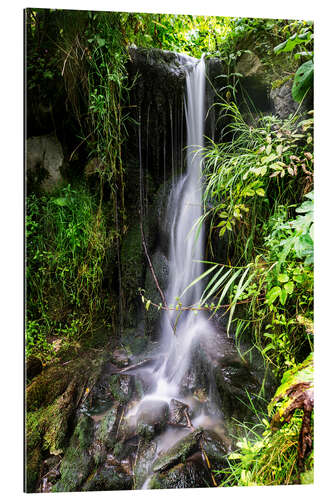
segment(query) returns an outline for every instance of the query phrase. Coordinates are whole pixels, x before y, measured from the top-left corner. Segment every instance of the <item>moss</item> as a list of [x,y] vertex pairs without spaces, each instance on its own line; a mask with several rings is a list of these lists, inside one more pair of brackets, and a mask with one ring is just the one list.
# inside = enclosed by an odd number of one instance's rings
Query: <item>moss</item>
[[151,463],[153,459],[156,455],[156,451],[157,447],[156,443],[153,441],[147,443],[141,438],[138,446],[137,457],[136,461],[133,468],[135,487],[135,489],[140,489],[143,485],[149,473],[150,473]]
[[94,465],[93,458],[88,450],[93,438],[93,420],[89,417],[85,415],[81,415],[77,424],[69,445],[66,451],[60,468],[61,478],[51,490],[57,492],[64,491],[62,492],[76,491],[80,486],[91,471]]
[[26,492],[31,493],[35,491],[37,481],[39,477],[40,469],[42,462],[42,456],[40,448],[38,447],[27,453],[26,462],[26,484],[25,486]]
[[[72,362],[66,368],[62,366],[50,367],[30,384],[27,390],[29,403],[26,420],[27,489],[34,491],[42,462],[35,458],[44,452],[48,452],[54,455],[58,455],[63,452],[67,444],[69,427],[74,417],[75,411],[83,393],[85,384],[91,388],[99,375],[105,359],[104,353],[95,360],[91,359],[97,353],[93,351],[83,354],[81,358]],[[85,447],[87,443],[87,430],[82,423],[76,431],[80,447]]]
[[154,474],[150,480],[148,484],[148,489],[162,489],[164,488],[161,482],[161,480],[158,474]]
[[115,424],[117,419],[118,405],[116,405],[109,410],[100,423],[96,433],[96,439],[95,439],[98,444],[94,451],[94,459],[96,464],[101,464],[106,457],[107,449],[111,449],[115,443]]
[[111,467],[103,466],[101,469],[95,472],[87,479],[86,483],[82,486],[82,491],[103,491],[122,490],[126,490],[131,489],[132,483],[130,476],[124,473],[124,471],[121,467],[115,466]]
[[33,410],[49,404],[53,402],[55,398],[64,392],[71,378],[70,370],[60,366],[55,366],[49,368],[34,379],[32,383],[28,385],[26,392],[26,402],[27,410]]
[[129,381],[127,380],[123,385],[121,379],[124,378],[126,379],[128,377],[125,375],[112,375],[110,378],[110,391],[114,400],[124,404],[129,402],[132,392],[130,389]]
[[274,80],[272,83],[271,88],[273,90],[279,88],[283,85],[288,81],[292,79],[294,75],[292,74],[290,75],[288,75],[281,79]]

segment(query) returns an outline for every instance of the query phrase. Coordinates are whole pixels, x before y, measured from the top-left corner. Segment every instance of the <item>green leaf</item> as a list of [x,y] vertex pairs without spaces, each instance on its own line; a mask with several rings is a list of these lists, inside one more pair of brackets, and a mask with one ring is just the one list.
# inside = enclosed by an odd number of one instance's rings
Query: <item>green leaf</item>
[[280,296],[280,302],[283,306],[285,304],[288,294],[286,289],[284,288],[282,288]]
[[262,188],[260,188],[256,190],[256,194],[263,197],[265,196],[265,190]]
[[59,206],[63,207],[68,205],[68,201],[67,198],[61,197],[59,198],[57,198],[53,200],[53,203]]
[[276,298],[280,296],[281,292],[281,288],[278,286],[276,286],[271,289],[270,289],[266,295],[266,300],[268,304],[272,304],[276,299]]
[[313,82],[314,68],[313,60],[304,63],[299,67],[295,75],[295,76],[292,88],[292,95],[293,99],[297,102],[301,102],[304,97],[308,91],[312,86]]
[[216,264],[203,273],[191,282],[185,289],[180,296],[181,298],[187,291],[187,290],[197,283],[199,281],[205,277],[213,271],[218,267],[218,264]]
[[285,283],[289,281],[289,276],[286,274],[279,274],[278,277],[278,281],[281,283]]
[[277,46],[273,49],[276,54],[278,54],[282,52],[289,52],[293,50],[295,46],[299,44],[303,44],[311,39],[311,34],[312,33],[308,32],[300,35],[296,34],[295,34]]
[[284,289],[288,294],[292,294],[294,290],[294,283],[292,281],[288,281],[290,282],[284,284]]
[[[201,303],[205,303],[222,284],[226,279],[232,271],[232,269],[229,269],[219,280],[218,278],[221,273],[224,269],[222,266],[220,269],[213,277],[210,281],[205,289],[200,300]],[[207,292],[208,292],[204,297],[203,294]]]
[[247,267],[242,276],[237,286],[236,294],[235,295],[233,299],[231,309],[230,309],[228,322],[227,329],[227,333],[229,333],[229,329],[231,324],[231,322],[233,315],[234,310],[238,299],[241,294],[246,288],[253,278],[253,274],[252,273],[244,284],[243,283],[245,278],[251,267]]

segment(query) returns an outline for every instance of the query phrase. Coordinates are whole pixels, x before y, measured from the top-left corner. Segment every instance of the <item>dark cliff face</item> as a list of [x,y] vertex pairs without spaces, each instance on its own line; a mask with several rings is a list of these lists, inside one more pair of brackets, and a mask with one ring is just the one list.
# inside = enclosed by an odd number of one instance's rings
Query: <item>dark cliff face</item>
[[130,49],[130,59],[128,63],[128,70],[131,89],[130,94],[130,113],[133,120],[133,124],[130,130],[128,143],[130,156],[134,158],[139,158],[139,133],[141,140],[141,153],[143,169],[149,171],[154,183],[158,185],[171,174],[173,166],[176,170],[180,169],[183,162],[182,148],[185,137],[185,115],[184,104],[185,70],[179,55],[174,53],[155,49]]
[[[132,118],[136,121],[141,123],[141,149],[143,166],[148,169],[157,185],[181,171],[184,166],[185,157],[186,135],[185,115],[186,71],[196,60],[188,56],[158,49],[149,49],[131,48],[128,69],[131,88],[130,95],[130,110]],[[216,91],[222,84],[220,77],[223,72],[223,63],[217,58],[206,60],[206,102],[207,116],[204,134],[213,139],[216,138],[221,125],[218,121],[218,113],[213,105],[220,99]],[[129,146],[129,152],[132,157],[137,156],[139,142],[138,129],[135,125],[130,129]]]

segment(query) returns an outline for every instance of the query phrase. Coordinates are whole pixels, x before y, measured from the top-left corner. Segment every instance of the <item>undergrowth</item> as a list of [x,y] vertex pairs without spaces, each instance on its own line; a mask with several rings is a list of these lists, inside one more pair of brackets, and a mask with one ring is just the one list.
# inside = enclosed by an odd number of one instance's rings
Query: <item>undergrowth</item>
[[26,233],[27,240],[26,255],[27,298],[26,317],[26,343],[27,357],[34,352],[44,360],[55,354],[62,343],[79,341],[81,335],[86,333],[91,329],[95,319],[102,311],[106,313],[107,305],[102,289],[103,275],[103,268],[108,250],[112,241],[112,233],[108,233],[105,218],[98,210],[98,197],[94,196],[83,186],[73,187],[69,185],[51,194],[40,195],[30,194],[27,198]]
[[312,141],[313,121],[312,112],[302,117],[295,115],[283,121],[271,116],[263,117],[255,124],[247,124],[235,103],[224,103],[221,108],[230,121],[223,131],[226,142],[215,143],[211,141],[203,150],[205,184],[203,216],[197,221],[196,227],[198,232],[206,220],[209,224],[208,243],[211,256],[216,248],[216,236],[222,240],[222,245],[227,249],[223,262],[205,262],[208,269],[189,286],[201,279],[209,279],[201,298],[200,305],[211,311],[211,315],[221,314],[221,307],[228,316],[228,330],[234,330],[237,339],[245,335],[251,338],[276,373],[281,375],[285,369],[302,361],[312,349],[313,321],[313,157]]

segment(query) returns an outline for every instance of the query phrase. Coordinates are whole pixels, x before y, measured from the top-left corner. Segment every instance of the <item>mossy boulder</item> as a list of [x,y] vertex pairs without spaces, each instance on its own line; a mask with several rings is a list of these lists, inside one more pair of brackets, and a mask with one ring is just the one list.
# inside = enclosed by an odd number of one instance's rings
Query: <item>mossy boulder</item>
[[100,491],[123,490],[128,490],[132,488],[132,478],[125,472],[121,466],[109,465],[106,462],[101,468],[96,471],[90,476],[82,487],[82,491]]
[[137,455],[137,459],[133,469],[134,477],[135,489],[141,489],[150,471],[151,464],[156,454],[157,446],[155,441],[147,442],[142,438],[139,443]]
[[198,428],[180,440],[172,447],[159,457],[155,461],[152,468],[153,472],[162,472],[172,467],[176,464],[180,462],[184,462],[190,455],[198,449],[198,442],[203,433],[203,429]]
[[92,456],[89,452],[89,447],[92,443],[94,426],[91,418],[86,415],[81,415],[79,419],[74,432],[71,438],[69,446],[66,450],[60,469],[61,478],[54,486],[52,489],[53,492],[64,492],[77,491],[83,482],[88,476],[94,466],[94,461]]
[[25,490],[28,493],[34,493],[36,484],[39,478],[42,461],[42,456],[41,447],[37,446],[27,453],[26,460]]
[[147,489],[168,489],[191,488],[197,488],[211,486],[212,484],[208,472],[201,466],[191,462],[187,463],[182,463],[178,464],[166,472],[154,474],[148,483]]
[[112,448],[116,442],[116,434],[117,428],[116,424],[119,405],[117,402],[106,414],[103,418],[98,425],[95,435],[94,441],[93,452],[95,462],[98,466],[106,459],[107,450]]
[[109,384],[109,389],[113,399],[123,404],[127,403],[130,401],[133,391],[133,380],[131,376],[124,374],[115,374],[110,377]]
[[64,367],[57,365],[59,366],[52,366],[44,371],[27,386],[26,393],[26,407],[28,411],[38,409],[42,406],[46,406],[51,403],[60,395],[65,391],[72,377],[71,369]]
[[97,357],[95,352],[88,351],[79,358],[66,365],[60,365],[49,367],[32,381],[27,388],[26,441],[27,470],[26,475],[26,487],[29,492],[35,491],[42,464],[41,459],[42,454],[58,455],[64,452],[67,444],[71,426],[75,417],[76,410],[79,404],[89,393],[89,388],[93,386],[105,362],[105,357],[104,353]]

